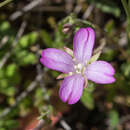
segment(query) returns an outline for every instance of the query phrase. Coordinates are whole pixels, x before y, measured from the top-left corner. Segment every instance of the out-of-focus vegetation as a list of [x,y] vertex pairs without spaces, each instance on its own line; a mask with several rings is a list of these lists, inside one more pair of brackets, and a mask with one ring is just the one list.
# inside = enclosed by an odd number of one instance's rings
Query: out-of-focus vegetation
[[[130,1],[122,0],[122,4],[120,0],[108,0],[110,1],[102,0],[49,0],[29,0],[15,1],[15,0],[1,7],[0,14],[0,130],[27,130],[35,128],[39,129],[43,126],[43,129],[51,129],[57,130],[61,129],[83,130],[130,130],[130,28]],[[49,70],[39,63],[42,48],[43,49],[52,47],[61,49],[65,46],[72,48],[73,36],[76,30],[82,27],[89,27],[87,26],[93,27],[96,33],[95,48],[99,47],[104,42],[106,43],[101,56],[99,60],[104,60],[110,62],[114,67],[116,71],[115,77],[117,78],[115,84],[103,85],[96,84],[89,82],[88,88],[85,89],[81,99],[77,104],[69,105],[62,103],[58,96],[58,92],[61,80],[55,80],[59,73],[55,71]]]

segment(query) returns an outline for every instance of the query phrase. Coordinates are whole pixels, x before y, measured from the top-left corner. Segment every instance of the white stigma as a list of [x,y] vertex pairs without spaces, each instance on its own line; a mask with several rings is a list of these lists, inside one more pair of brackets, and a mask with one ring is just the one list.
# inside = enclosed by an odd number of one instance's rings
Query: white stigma
[[83,68],[83,65],[79,63],[80,64],[74,65],[74,66],[76,73],[81,73]]
[[78,64],[77,66],[80,70],[83,66],[82,64]]

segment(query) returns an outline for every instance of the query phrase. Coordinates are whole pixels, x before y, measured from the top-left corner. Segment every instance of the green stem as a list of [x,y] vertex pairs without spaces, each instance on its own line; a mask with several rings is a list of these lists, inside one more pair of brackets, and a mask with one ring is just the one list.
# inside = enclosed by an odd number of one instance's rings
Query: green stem
[[7,4],[13,0],[6,0],[0,3],[0,7],[1,7]]
[[128,19],[127,20],[127,27],[128,39],[130,43],[130,18]]
[[[128,2],[128,8],[130,9],[130,0]],[[130,12],[130,10],[128,11]]]
[[128,42],[130,42],[130,0],[128,0],[128,4],[126,0],[121,0],[122,3],[126,13],[127,17],[127,27],[126,31],[127,29]]
[[[126,0],[121,0],[122,3],[126,13],[126,12],[127,18],[130,18],[130,13],[129,13],[130,11],[129,10],[128,4]],[[130,0],[129,0],[130,1]],[[129,3],[130,3],[130,2]]]

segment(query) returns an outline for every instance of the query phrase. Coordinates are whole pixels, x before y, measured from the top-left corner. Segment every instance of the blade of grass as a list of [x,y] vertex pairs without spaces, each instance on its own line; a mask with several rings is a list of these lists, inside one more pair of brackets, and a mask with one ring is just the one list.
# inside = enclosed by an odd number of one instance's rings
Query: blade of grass
[[2,7],[7,4],[11,2],[12,1],[14,0],[6,0],[0,3],[0,7]]
[[[130,13],[129,13],[130,11],[129,10],[128,4],[126,0],[121,0],[122,3],[125,10],[128,19],[130,19]],[[130,1],[130,0],[129,0]],[[130,3],[130,2],[129,3]]]
[[[130,10],[130,0],[128,2],[128,7]],[[130,12],[130,11],[129,10],[129,12]]]

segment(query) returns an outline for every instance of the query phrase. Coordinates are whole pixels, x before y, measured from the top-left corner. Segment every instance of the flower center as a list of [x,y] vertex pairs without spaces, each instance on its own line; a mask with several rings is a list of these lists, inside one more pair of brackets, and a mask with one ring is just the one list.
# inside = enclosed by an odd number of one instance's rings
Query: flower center
[[80,63],[75,65],[74,66],[76,74],[77,73],[81,73],[81,75],[84,71],[84,65]]

